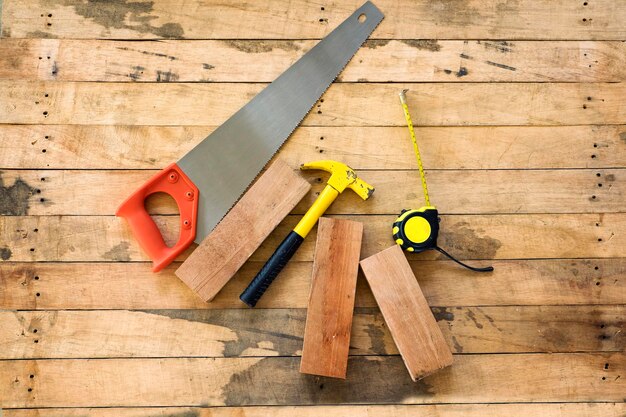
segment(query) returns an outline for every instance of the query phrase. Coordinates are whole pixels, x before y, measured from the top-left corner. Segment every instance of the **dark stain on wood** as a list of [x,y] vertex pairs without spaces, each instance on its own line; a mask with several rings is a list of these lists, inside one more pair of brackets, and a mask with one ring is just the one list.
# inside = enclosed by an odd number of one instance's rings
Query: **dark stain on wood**
[[455,74],[456,77],[460,78],[465,76],[468,75],[468,71],[466,67],[460,67],[458,71]]
[[437,24],[448,25],[453,24],[460,27],[469,26],[480,23],[484,18],[479,9],[475,7],[470,7],[468,0],[435,0],[421,3],[426,10],[420,11],[420,15],[425,16],[432,16]]
[[264,349],[273,350],[280,356],[294,356],[302,347],[306,311],[302,309],[264,309],[258,310],[236,309],[228,309],[226,310],[145,310],[146,313],[164,316],[174,319],[178,319],[224,327],[235,333],[237,337],[235,341],[228,340],[224,342],[224,357],[239,357],[248,348],[258,348],[261,343],[271,347],[263,347]]
[[227,40],[223,41],[227,46],[246,53],[264,53],[273,51],[275,49],[280,49],[286,51],[299,51],[300,47],[293,41],[268,41],[246,40]]
[[460,344],[455,336],[452,336],[452,342],[456,353],[462,353],[463,351],[463,346]]
[[431,310],[437,322],[438,321],[443,321],[441,320],[450,321],[454,321],[455,317],[452,311],[450,311],[445,307],[431,307]]
[[131,80],[136,81],[137,81],[141,78],[145,68],[141,66],[133,66],[132,68],[132,72],[128,74],[128,76]]
[[130,246],[129,242],[123,241],[113,247],[108,251],[104,253],[103,257],[105,260],[109,260],[121,262],[129,262],[131,259],[129,250]]
[[502,329],[496,325],[496,321],[489,315],[484,312],[483,309],[479,308],[480,307],[475,307],[475,310],[481,314],[488,320],[490,325],[492,326],[497,330],[501,332],[502,332]]
[[182,412],[178,413],[162,413],[156,414],[153,416],[145,416],[148,417],[196,417],[200,416],[200,412],[198,411],[189,410],[189,411]]
[[387,39],[381,39],[379,40],[369,40],[365,42],[363,46],[371,49],[375,49],[379,47],[383,47],[387,45],[391,40]]
[[152,32],[161,37],[167,39],[182,38],[184,34],[184,31],[181,25],[177,23],[167,23],[163,25],[154,29]]
[[469,259],[493,259],[502,244],[499,240],[487,236],[483,237],[478,236],[476,232],[469,227],[469,223],[465,222],[459,222],[450,226],[442,225],[443,232],[440,236],[444,242],[440,246],[455,255],[462,256]]
[[51,75],[56,78],[58,74],[59,70],[58,64],[55,60],[52,65],[51,71]]
[[366,325],[365,331],[370,339],[370,344],[371,352],[377,354],[386,354],[385,339],[385,333],[378,324],[370,323]]
[[472,310],[468,310],[466,313],[466,315],[475,325],[478,329],[482,329],[483,327],[483,325],[477,321],[475,314]]
[[184,31],[181,25],[177,23],[166,23],[160,26],[154,26],[151,22],[159,17],[151,14],[153,10],[154,1],[145,2],[126,0],[110,0],[106,1],[98,0],[89,0],[78,2],[71,0],[57,0],[56,3],[65,6],[72,6],[77,14],[96,23],[108,29],[112,28],[136,31],[142,33],[150,33],[159,37],[166,38],[183,38]]
[[179,80],[179,75],[170,71],[164,71],[156,70],[157,74],[156,81],[159,82],[174,82]]
[[514,67],[503,64],[497,63],[490,61],[486,60],[488,61],[485,61],[486,64],[500,68],[512,71],[516,71],[516,68]]
[[619,137],[620,139],[626,143],[626,131],[622,132],[620,132]]
[[[385,357],[349,357],[347,379],[343,380],[302,374],[298,373],[300,358],[264,358],[247,369],[232,375],[229,381],[223,388],[224,402],[226,406],[289,404],[295,403],[300,404],[382,403],[401,403],[405,398],[428,397],[434,395],[433,386],[427,382],[429,378],[414,382],[410,378],[402,360],[399,356]],[[262,387],[262,389],[251,389],[251,387]]]
[[462,54],[459,54],[459,57],[462,59],[471,60],[474,58],[464,53],[460,53]]
[[[37,31],[32,31],[27,33],[27,37],[32,38],[41,38],[45,39],[49,38],[53,38],[56,36],[52,34],[44,31],[36,30]],[[5,35],[5,37],[10,37],[7,35]]]
[[434,52],[440,51],[441,45],[435,40],[424,40],[406,39],[400,41],[409,46],[423,50],[428,50]]
[[10,259],[12,255],[12,251],[7,247],[2,247],[4,248],[0,248],[0,259],[4,260],[5,261]]
[[155,56],[165,58],[171,61],[176,60],[177,60],[177,57],[170,55],[169,55],[162,53],[155,52],[143,50],[134,49],[127,47],[116,47],[116,49],[127,51],[131,51],[138,52],[145,55]]
[[491,49],[503,53],[511,52],[513,44],[509,42],[505,41],[500,41],[496,42],[478,42],[483,45],[485,49]]
[[543,330],[540,334],[545,340],[549,346],[553,346],[563,351],[569,351],[569,339],[562,331],[555,327],[550,327]]
[[20,178],[16,179],[13,185],[6,187],[0,174],[0,215],[23,216],[28,214],[29,206],[29,201],[32,196],[37,190],[33,188]]
[[212,65],[207,63],[203,63],[203,65],[202,63],[203,69],[210,70],[215,68],[216,67]]

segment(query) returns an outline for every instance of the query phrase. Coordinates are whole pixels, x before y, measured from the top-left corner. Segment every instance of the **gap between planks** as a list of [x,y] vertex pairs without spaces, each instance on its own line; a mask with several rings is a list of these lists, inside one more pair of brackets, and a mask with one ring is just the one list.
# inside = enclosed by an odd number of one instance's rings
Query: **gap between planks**
[[142,408],[138,407],[114,408],[48,408],[4,409],[4,417],[82,417],[88,415],[95,417],[222,417],[291,417],[295,415],[303,417],[317,417],[325,415],[336,417],[392,417],[414,415],[425,417],[527,417],[533,415],[545,417],[587,417],[594,414],[610,417],[623,417],[626,413],[626,404],[613,402],[573,403],[487,403],[420,405],[351,405],[329,406],[325,405],[307,406],[279,406],[211,407],[156,407]]

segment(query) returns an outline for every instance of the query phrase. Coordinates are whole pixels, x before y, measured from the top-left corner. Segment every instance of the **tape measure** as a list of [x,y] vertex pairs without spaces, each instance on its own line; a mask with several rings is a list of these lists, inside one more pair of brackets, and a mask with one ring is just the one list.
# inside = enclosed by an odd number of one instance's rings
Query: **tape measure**
[[449,254],[437,245],[437,241],[439,229],[439,218],[437,209],[431,205],[424,171],[420,153],[415,134],[406,99],[406,92],[409,90],[402,90],[400,94],[400,99],[412,141],[420,175],[426,205],[418,209],[404,209],[399,216],[393,223],[392,231],[394,241],[404,250],[410,252],[419,253],[428,250],[436,250],[443,254],[457,263],[471,270],[481,272],[488,272],[493,271],[493,267],[477,268],[468,265],[456,259]]

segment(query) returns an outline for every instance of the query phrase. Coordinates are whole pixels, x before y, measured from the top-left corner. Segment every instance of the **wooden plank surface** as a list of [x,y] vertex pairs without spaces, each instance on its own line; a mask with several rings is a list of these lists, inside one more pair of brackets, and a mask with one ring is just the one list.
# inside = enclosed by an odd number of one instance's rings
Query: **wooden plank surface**
[[[95,309],[207,309],[244,308],[238,297],[265,261],[247,262],[210,304],[202,301],[173,274],[178,265],[174,263],[156,276],[147,263],[90,262],[86,263],[22,263],[8,262],[0,263],[0,272],[3,278],[0,282],[0,308],[22,310]],[[420,285],[430,305],[435,306],[561,305],[622,304],[626,295],[626,259],[501,260],[490,262],[496,268],[487,281],[483,276],[460,268],[451,261],[410,261],[413,271],[420,276]],[[282,273],[283,279],[268,289],[268,296],[258,303],[260,308],[307,308],[313,262],[290,262]],[[357,281],[356,307],[374,307],[375,303],[363,276]]]
[[283,161],[277,158],[265,171],[212,231],[174,273],[205,301],[211,301],[263,242],[271,232],[289,213],[310,189],[310,184]]
[[[225,357],[302,356],[306,361],[308,337],[305,332],[306,309],[228,309],[224,310],[62,311],[0,311],[0,320],[3,324],[0,333],[3,343],[0,359],[72,358],[191,357]],[[624,305],[608,306],[597,306],[432,307],[432,311],[447,344],[456,353],[620,352],[626,348],[626,336],[620,331],[626,309]],[[351,327],[350,355],[398,355],[398,350],[377,307],[357,307]],[[102,335],[106,335],[108,343],[102,344]]]
[[537,404],[491,404],[487,406],[480,404],[446,404],[424,405],[354,405],[336,406],[244,407],[155,407],[143,408],[139,407],[129,408],[64,408],[16,409],[4,410],[5,417],[71,417],[89,415],[96,417],[164,417],[177,416],[200,417],[264,417],[270,414],[277,417],[289,417],[295,415],[306,417],[316,417],[320,415],[332,415],[338,417],[368,417],[372,415],[383,417],[390,417],[400,415],[418,415],[426,417],[526,417],[530,415],[540,415],[546,417],[560,417],[564,415],[572,417],[586,417],[595,413],[607,417],[623,417],[626,407],[625,403],[602,403],[592,402],[586,403]]
[[626,356],[621,353],[581,353],[504,355],[490,354],[457,356],[455,365],[415,383],[409,377],[399,356],[384,357],[374,356],[350,357],[346,381],[302,375],[297,372],[298,357],[222,358],[39,360],[0,361],[0,374],[11,376],[0,380],[0,394],[6,408],[37,407],[44,405],[51,407],[166,406],[260,405],[365,404],[401,403],[408,404],[435,403],[522,402],[573,402],[582,401],[611,402],[622,401],[626,385],[626,379],[621,377],[626,363]]
[[[94,81],[107,82],[270,82],[318,42],[313,40],[263,41],[258,40],[182,41],[151,41],[142,43],[123,41],[102,42],[97,40],[51,39],[9,39],[0,40],[0,54],[16,58],[0,61],[0,77],[4,79],[21,80]],[[620,82],[626,75],[626,44],[616,41],[560,41],[552,42],[530,41],[370,40],[357,53],[339,77],[338,82],[425,82],[545,81],[556,82]]]
[[[569,126],[416,127],[426,169],[530,169],[626,167],[626,161],[622,156],[626,149],[626,125]],[[111,126],[89,125],[0,125],[0,134],[5,140],[0,151],[0,165],[9,169],[150,169],[161,168],[178,159],[213,130],[214,126]],[[347,161],[355,169],[415,169],[415,162],[406,127],[299,127],[277,154],[293,167],[305,161],[316,160],[323,154],[324,158]]]
[[436,322],[434,317],[401,248],[396,244],[389,248],[362,260],[360,265],[384,318],[386,324],[389,330],[413,381],[417,381],[446,367],[452,365],[453,361],[451,350]]
[[[277,155],[293,167],[315,159],[335,159],[349,164],[379,188],[372,202],[363,206],[348,196],[332,206],[330,216],[361,221],[365,226],[362,257],[390,246],[389,225],[400,208],[421,205],[414,158],[396,93],[409,87],[409,101],[433,198],[443,214],[440,244],[463,259],[481,259],[497,268],[487,279],[430,254],[410,255],[409,263],[455,356],[456,365],[413,385],[362,274],[357,282],[348,379],[344,382],[297,374],[311,277],[314,235],[253,312],[243,309],[237,297],[321,186],[323,177],[306,175],[314,189],[209,305],[198,298],[173,273],[190,251],[160,274],[155,275],[124,224],[110,215],[115,202],[155,170],[177,160],[357,8],[363,0],[343,2],[189,0],[182,5],[171,0],[95,2],[72,0],[4,0],[0,46],[0,338],[0,403],[4,416],[170,416],[361,415],[489,416],[623,416],[626,274],[623,170],[626,166],[625,42],[626,3],[612,0],[463,0],[375,0],[386,18]],[[171,243],[176,238],[174,208],[165,198],[151,198],[148,206]]]
[[[398,110],[398,91],[408,89],[408,106],[419,110],[413,117],[414,124],[425,126],[623,124],[626,117],[626,108],[622,102],[626,89],[623,83],[431,83],[424,84],[395,83],[340,83],[331,86],[311,113],[301,122],[305,126],[404,126],[405,122],[402,112]],[[15,81],[0,80],[0,123],[35,124],[176,125],[182,123],[189,125],[220,125],[267,85],[258,83],[94,83]]]
[[[181,7],[173,0],[161,0],[150,2],[112,3],[106,7],[95,8],[78,1],[54,1],[41,4],[36,0],[5,2],[2,37],[57,38],[154,39],[158,38],[225,39],[281,39],[322,38],[362,4],[363,0],[354,0],[321,4],[300,0],[294,1],[274,0],[261,3],[249,0],[233,4],[216,0],[194,0]],[[623,23],[626,18],[626,7],[621,1],[601,0],[585,3],[565,0],[471,1],[459,3],[401,0],[377,0],[376,4],[386,16],[372,38],[417,39],[557,39],[625,39],[626,33]]]
[[[626,169],[577,169],[573,170],[428,170],[427,175],[430,197],[443,214],[470,214],[499,213],[503,214],[546,213],[599,213],[624,212],[626,196]],[[138,188],[158,171],[149,170],[13,170],[0,173],[3,187],[9,191],[0,202],[6,208],[5,215],[114,215],[117,203],[128,197],[129,190]],[[359,175],[377,187],[375,197],[359,211],[363,214],[399,214],[402,209],[425,205],[417,170],[389,171],[359,170]],[[304,214],[322,191],[327,177],[317,172],[289,173],[302,177],[313,185],[311,193],[306,194],[293,210],[293,214]],[[150,197],[147,208],[151,214],[178,214],[178,206],[169,196],[163,194]],[[359,196],[350,194],[336,202],[327,210],[328,214],[352,214],[359,203]]]
[[[595,214],[442,215],[439,244],[462,259],[606,258],[622,257],[626,243],[626,213],[601,213]],[[40,261],[144,261],[149,260],[133,238],[129,229],[120,219],[110,216],[2,216],[0,220],[0,231],[5,238],[5,244],[1,249],[5,261],[29,262]],[[336,217],[362,221],[368,225],[365,229],[361,255],[366,257],[390,246],[393,242],[390,231],[393,221],[397,215],[346,215]],[[266,260],[285,235],[295,226],[300,216],[290,214],[271,234],[250,259],[256,261]],[[165,242],[174,243],[178,237],[175,227],[178,221],[177,216],[152,216],[164,234]],[[312,261],[316,229],[293,257],[297,261]],[[409,259],[436,259],[441,256],[433,251],[420,254],[409,254]],[[191,247],[178,258],[182,261],[191,252]]]
[[301,373],[332,377],[345,379],[349,351],[352,343],[358,336],[351,336],[352,323],[361,243],[363,232],[363,223],[322,217],[318,220],[318,232],[311,281],[311,289],[308,303],[300,369]]

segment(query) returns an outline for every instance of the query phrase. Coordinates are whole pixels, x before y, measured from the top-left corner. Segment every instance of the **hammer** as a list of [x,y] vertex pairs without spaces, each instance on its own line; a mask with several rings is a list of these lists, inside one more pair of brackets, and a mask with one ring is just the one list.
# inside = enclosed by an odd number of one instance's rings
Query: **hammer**
[[354,170],[345,164],[335,161],[323,160],[300,165],[300,170],[323,170],[332,173],[327,184],[319,196],[300,221],[279,246],[241,295],[240,299],[250,307],[254,307],[272,282],[295,253],[318,220],[337,197],[342,192],[347,188],[351,189],[365,201],[374,193],[374,188],[359,178]]

